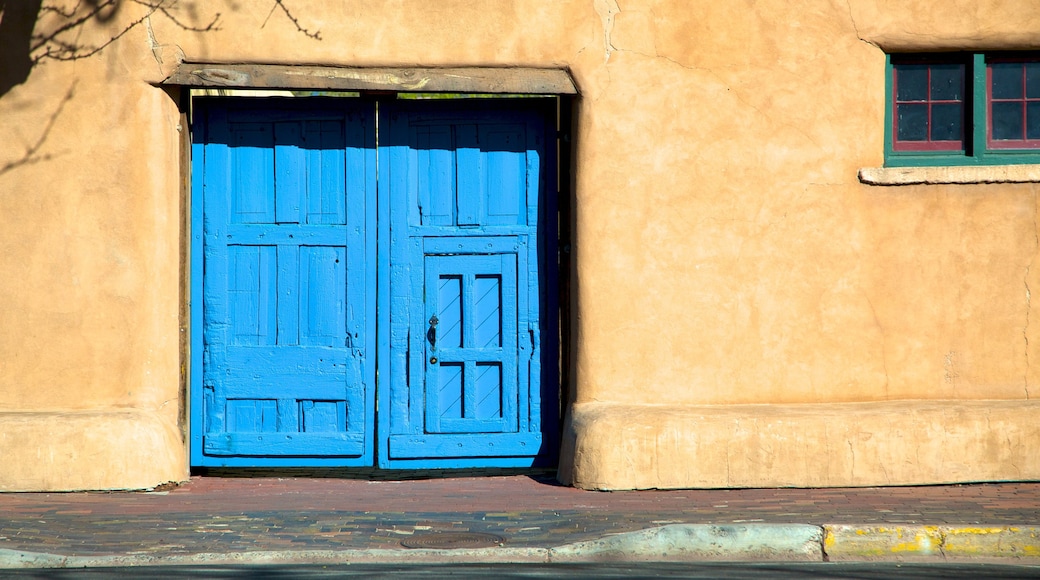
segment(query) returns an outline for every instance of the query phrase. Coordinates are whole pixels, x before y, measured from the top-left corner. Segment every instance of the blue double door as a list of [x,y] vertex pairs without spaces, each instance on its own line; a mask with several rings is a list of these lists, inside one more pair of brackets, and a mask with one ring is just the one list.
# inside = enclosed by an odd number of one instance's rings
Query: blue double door
[[377,466],[387,468],[517,467],[553,464],[559,411],[557,359],[555,148],[553,101],[540,99],[467,100],[257,99],[196,99],[193,124],[191,457],[193,466]]

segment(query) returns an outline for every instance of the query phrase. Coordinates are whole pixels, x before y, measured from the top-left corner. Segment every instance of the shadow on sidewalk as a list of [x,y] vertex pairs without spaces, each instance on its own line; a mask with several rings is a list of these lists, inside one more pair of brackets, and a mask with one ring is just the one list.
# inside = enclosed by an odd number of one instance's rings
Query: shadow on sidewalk
[[348,468],[192,468],[191,476],[223,478],[296,478],[337,479],[379,481],[402,481],[440,479],[505,477],[527,477],[540,484],[556,487],[567,487],[556,480],[556,468],[497,468],[402,470],[352,467]]

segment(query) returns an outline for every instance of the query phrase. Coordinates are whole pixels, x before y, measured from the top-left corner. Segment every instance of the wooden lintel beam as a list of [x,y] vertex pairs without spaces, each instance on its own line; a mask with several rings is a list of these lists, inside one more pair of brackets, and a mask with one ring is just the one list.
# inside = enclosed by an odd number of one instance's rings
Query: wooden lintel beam
[[568,72],[561,69],[470,67],[458,68],[375,68],[292,65],[221,64],[181,63],[162,84],[201,87],[366,91],[541,94],[577,94],[576,86]]

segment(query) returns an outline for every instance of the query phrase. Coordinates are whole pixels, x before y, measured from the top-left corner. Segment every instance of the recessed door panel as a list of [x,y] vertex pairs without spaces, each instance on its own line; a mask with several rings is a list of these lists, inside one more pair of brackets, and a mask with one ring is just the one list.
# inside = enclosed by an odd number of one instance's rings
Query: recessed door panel
[[516,432],[518,428],[518,396],[517,299],[516,254],[476,255],[425,255],[425,315],[429,314],[425,355],[425,375],[422,380],[425,428],[426,433],[477,433]]

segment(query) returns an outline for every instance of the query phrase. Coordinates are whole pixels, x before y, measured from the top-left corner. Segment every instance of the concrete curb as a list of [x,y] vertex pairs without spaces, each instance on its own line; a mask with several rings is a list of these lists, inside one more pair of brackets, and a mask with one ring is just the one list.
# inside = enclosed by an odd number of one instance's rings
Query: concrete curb
[[375,549],[276,551],[182,554],[133,554],[94,556],[71,556],[0,549],[0,569],[27,568],[76,568],[222,564],[253,565],[299,563],[327,564],[340,563],[560,563],[604,562],[789,561],[815,562],[826,561],[893,561],[967,559],[1025,560],[1029,563],[1040,563],[1040,526],[909,526],[766,524],[732,525],[676,524],[605,536],[598,539],[548,548],[521,548],[507,547],[447,550],[425,549]]
[[831,561],[962,559],[979,559],[988,558],[1005,559],[1036,558],[1040,563],[1040,526],[990,526],[876,525],[863,526],[851,525],[824,525],[823,551]]
[[819,526],[776,524],[725,525],[701,525],[675,524],[608,536],[595,540],[571,544],[550,549],[550,562],[637,561],[823,561],[823,531]]
[[322,564],[373,563],[548,563],[549,548],[483,548],[474,550],[392,549],[269,551],[162,555],[133,554],[129,555],[81,556],[67,556],[0,549],[0,569],[33,568],[78,568],[189,565],[264,565],[298,563]]

